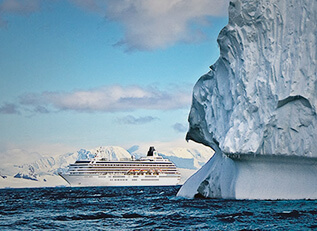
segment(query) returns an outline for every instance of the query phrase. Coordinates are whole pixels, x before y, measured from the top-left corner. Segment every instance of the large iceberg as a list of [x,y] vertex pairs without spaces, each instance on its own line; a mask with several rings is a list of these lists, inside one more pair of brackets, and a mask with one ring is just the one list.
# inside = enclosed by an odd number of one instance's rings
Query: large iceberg
[[179,191],[178,196],[192,197],[197,194],[208,197],[247,199],[284,199],[317,198],[317,62],[317,0],[236,0],[229,3],[229,23],[220,33],[218,39],[220,50],[220,56],[209,72],[200,78],[194,88],[192,106],[189,117],[190,128],[186,138],[211,147],[216,153],[205,166],[188,180]]

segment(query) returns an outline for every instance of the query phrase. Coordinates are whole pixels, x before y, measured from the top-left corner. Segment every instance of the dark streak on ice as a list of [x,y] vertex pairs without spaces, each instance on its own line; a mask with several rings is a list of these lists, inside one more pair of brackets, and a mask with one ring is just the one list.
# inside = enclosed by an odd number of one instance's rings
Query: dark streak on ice
[[290,96],[282,100],[279,100],[277,106],[277,108],[280,108],[289,103],[295,101],[299,100],[303,105],[309,108],[313,108],[312,107],[308,99],[300,95],[295,95],[297,96]]

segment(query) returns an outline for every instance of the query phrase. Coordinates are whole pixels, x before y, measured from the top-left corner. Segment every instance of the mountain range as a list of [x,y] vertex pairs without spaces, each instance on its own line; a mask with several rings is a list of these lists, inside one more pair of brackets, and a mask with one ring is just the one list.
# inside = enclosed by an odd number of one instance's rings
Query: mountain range
[[[9,187],[44,187],[67,186],[67,184],[62,178],[58,176],[58,172],[63,172],[67,170],[67,166],[77,160],[89,159],[97,155],[101,158],[105,158],[115,160],[130,158],[133,156],[137,159],[146,155],[145,148],[135,145],[127,150],[121,147],[115,146],[102,146],[87,150],[88,149],[81,149],[77,151],[55,156],[39,156],[39,158],[30,160],[31,161],[21,164],[16,164],[14,159],[10,162],[0,163],[0,188]],[[199,169],[202,165],[208,161],[213,154],[212,150],[203,146],[200,148],[188,148],[180,147],[158,151],[158,154],[174,162],[181,173],[183,182],[193,173]]]

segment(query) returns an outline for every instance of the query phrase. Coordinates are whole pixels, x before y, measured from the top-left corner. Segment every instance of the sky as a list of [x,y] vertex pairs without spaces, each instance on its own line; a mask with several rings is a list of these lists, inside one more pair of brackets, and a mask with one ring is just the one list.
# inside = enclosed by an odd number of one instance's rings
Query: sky
[[192,89],[198,78],[209,71],[209,66],[215,62],[220,54],[216,39],[220,31],[228,23],[227,14],[228,1],[206,0],[0,0],[0,153],[5,154],[13,150],[19,150],[23,153],[65,153],[74,149],[116,145],[126,148],[133,145],[143,143],[162,143],[185,142],[185,137],[188,127],[187,119],[191,104]]

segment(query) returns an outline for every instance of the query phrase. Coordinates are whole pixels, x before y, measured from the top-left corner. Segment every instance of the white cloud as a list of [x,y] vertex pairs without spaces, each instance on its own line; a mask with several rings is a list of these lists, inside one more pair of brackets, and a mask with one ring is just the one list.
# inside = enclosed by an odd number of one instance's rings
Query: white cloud
[[[227,16],[228,0],[221,1],[217,0],[67,0],[73,5],[90,12],[95,13],[109,20],[119,23],[124,30],[124,37],[115,45],[124,46],[127,51],[142,50],[153,50],[168,47],[180,41],[185,42],[196,42],[205,39],[206,35],[202,32],[202,28],[210,25],[209,16]],[[29,14],[38,11],[44,3],[50,1],[38,0],[0,0],[0,27],[4,26],[8,23],[4,19],[4,15],[11,14]]]
[[34,12],[38,10],[40,6],[40,0],[4,0],[0,2],[0,10],[3,14],[3,12],[8,13],[16,13],[25,14]]
[[124,37],[115,45],[124,46],[127,51],[142,50],[153,50],[168,47],[180,41],[189,43],[203,40],[207,37],[201,30],[203,27],[210,26],[209,16],[227,16],[228,0],[218,1],[220,0],[109,0],[105,1],[97,0],[68,0],[81,8],[89,11],[99,13],[104,12],[104,16],[109,20],[120,23],[124,29]]
[[176,123],[172,126],[174,130],[180,133],[184,133],[187,132],[188,128],[188,127],[183,124],[179,123]]
[[25,106],[37,108],[45,108],[46,112],[50,112],[47,108],[49,105],[57,110],[69,110],[81,112],[98,112],[132,111],[137,109],[160,110],[174,110],[189,107],[191,103],[191,89],[183,89],[179,87],[165,91],[160,90],[154,87],[143,88],[139,86],[129,86],[125,87],[117,85],[109,86],[86,90],[77,90],[70,92],[44,92],[40,94],[29,93],[20,97],[20,103]]
[[38,11],[40,8],[40,0],[4,0],[0,1],[0,27],[3,27],[7,25],[7,21],[3,19],[3,16],[7,14],[16,14],[25,15]]
[[122,124],[137,125],[148,123],[158,119],[158,118],[150,116],[137,117],[131,116],[133,115],[128,115],[128,116],[117,118],[117,122]]
[[[124,45],[128,51],[135,50],[152,50],[160,48],[164,48],[174,44],[179,41],[192,42],[201,41],[205,36],[199,28],[208,25],[207,16],[225,16],[227,11],[228,1],[206,0],[119,0],[108,0],[107,3],[106,17],[111,20],[121,23],[125,30],[124,38],[117,45]],[[195,24],[195,30],[193,26]]]

